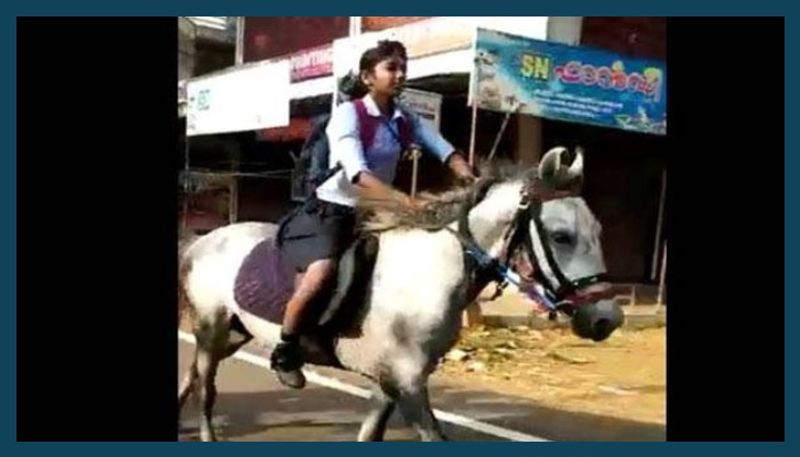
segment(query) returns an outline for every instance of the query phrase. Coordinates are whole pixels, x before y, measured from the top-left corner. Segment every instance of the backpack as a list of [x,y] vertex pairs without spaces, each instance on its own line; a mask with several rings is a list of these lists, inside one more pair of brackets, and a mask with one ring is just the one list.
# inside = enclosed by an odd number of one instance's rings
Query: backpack
[[[329,158],[330,150],[326,131],[331,115],[327,114],[317,119],[303,145],[293,173],[292,184],[297,189],[302,189],[302,194],[311,195],[317,187],[331,177],[341,169],[341,165],[337,163],[335,167],[330,167]],[[368,115],[363,100],[359,99],[353,102],[356,110],[360,140],[365,150],[371,146],[381,119]],[[398,123],[401,148],[405,151],[412,142],[413,133],[404,107],[397,105],[405,115]]]

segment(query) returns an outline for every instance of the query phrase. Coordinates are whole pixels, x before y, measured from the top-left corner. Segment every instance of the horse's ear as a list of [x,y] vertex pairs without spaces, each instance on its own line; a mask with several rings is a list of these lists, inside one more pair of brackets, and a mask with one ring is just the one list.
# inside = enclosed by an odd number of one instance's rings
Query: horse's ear
[[546,186],[556,190],[571,188],[578,182],[582,181],[583,171],[583,148],[577,147],[572,158],[567,148],[558,146],[551,149],[544,155],[537,168],[538,180]]
[[548,183],[552,183],[554,182],[561,167],[561,163],[562,155],[567,152],[567,148],[559,146],[550,149],[544,154],[538,166],[538,178],[543,182]]
[[567,171],[567,175],[563,187],[568,190],[577,195],[579,195],[582,191],[584,179],[584,151],[582,147],[578,146],[575,149],[574,158]]

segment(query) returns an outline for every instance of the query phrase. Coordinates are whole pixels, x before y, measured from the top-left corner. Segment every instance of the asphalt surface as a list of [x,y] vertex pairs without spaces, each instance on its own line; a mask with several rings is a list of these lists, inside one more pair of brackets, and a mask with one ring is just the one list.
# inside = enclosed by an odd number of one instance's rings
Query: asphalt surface
[[[351,393],[309,382],[302,391],[284,388],[267,369],[247,361],[230,358],[221,364],[217,378],[218,393],[213,421],[219,441],[355,441],[361,421],[370,407],[367,400]],[[443,429],[449,439],[455,441],[489,441],[506,440],[522,433],[522,438],[562,441],[664,441],[665,427],[657,425],[645,424],[605,417],[561,411],[538,406],[527,399],[456,387],[433,381],[431,385],[431,401],[436,410],[444,412]],[[189,398],[182,414],[178,439],[182,441],[198,440],[198,425],[199,407],[194,396]],[[406,427],[396,411],[387,426],[386,441],[417,441],[416,433]],[[357,391],[370,385],[359,376],[337,370],[311,367],[318,374],[353,387]],[[189,365],[193,347],[191,343],[180,341],[179,347],[178,381]],[[242,350],[264,358],[266,354],[252,345]]]

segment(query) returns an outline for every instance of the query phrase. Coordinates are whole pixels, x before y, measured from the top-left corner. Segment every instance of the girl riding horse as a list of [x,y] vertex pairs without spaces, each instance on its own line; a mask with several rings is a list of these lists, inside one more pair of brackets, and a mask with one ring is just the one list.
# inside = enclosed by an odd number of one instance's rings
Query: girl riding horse
[[[421,208],[420,202],[392,187],[399,160],[409,139],[446,164],[458,178],[469,181],[476,179],[462,154],[437,132],[421,121],[419,116],[400,106],[395,99],[406,79],[407,57],[405,47],[398,41],[380,41],[377,46],[366,51],[360,58],[359,71],[360,82],[368,92],[363,98],[341,104],[333,112],[326,131],[330,147],[330,164],[339,164],[340,170],[318,186],[301,211],[295,212],[283,226],[279,242],[287,259],[296,273],[294,292],[287,305],[282,325],[281,340],[272,353],[271,364],[281,382],[289,387],[302,388],[306,383],[301,369],[305,359],[298,340],[307,322],[309,304],[334,280],[339,257],[355,238],[355,206],[359,195],[368,194],[374,197],[391,200],[412,210]],[[363,119],[371,121],[366,126]]]

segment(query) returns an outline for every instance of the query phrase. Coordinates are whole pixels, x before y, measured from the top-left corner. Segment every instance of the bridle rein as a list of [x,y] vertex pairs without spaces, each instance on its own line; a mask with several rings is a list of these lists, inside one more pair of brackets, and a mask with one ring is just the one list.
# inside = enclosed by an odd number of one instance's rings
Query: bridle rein
[[[499,296],[507,285],[511,283],[535,300],[548,308],[552,320],[559,311],[571,317],[580,305],[596,301],[607,296],[607,292],[582,293],[589,287],[604,281],[604,273],[573,279],[567,278],[555,259],[541,218],[542,204],[547,201],[576,195],[573,191],[551,190],[533,191],[527,187],[523,188],[514,218],[503,236],[504,242],[499,257],[492,257],[478,246],[469,228],[468,217],[469,211],[483,199],[492,183],[487,181],[472,196],[469,202],[465,203],[459,216],[457,231],[447,227],[458,239],[471,262],[470,269],[473,273],[476,288],[480,289],[493,280],[498,285],[493,298]],[[523,279],[520,271],[534,272]],[[532,235],[529,225],[532,220],[535,228]]]

